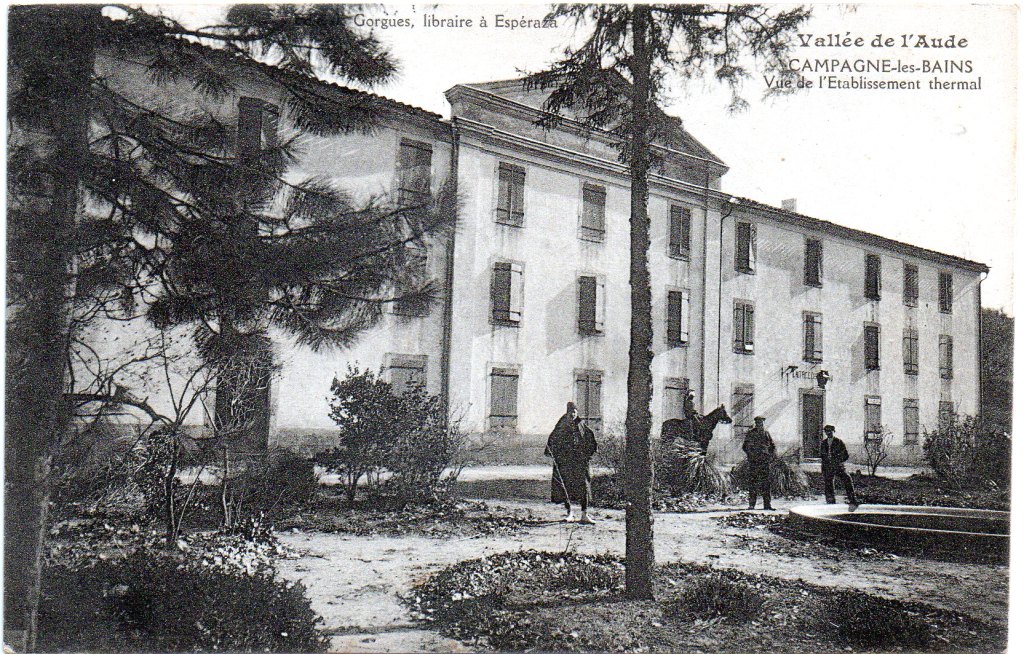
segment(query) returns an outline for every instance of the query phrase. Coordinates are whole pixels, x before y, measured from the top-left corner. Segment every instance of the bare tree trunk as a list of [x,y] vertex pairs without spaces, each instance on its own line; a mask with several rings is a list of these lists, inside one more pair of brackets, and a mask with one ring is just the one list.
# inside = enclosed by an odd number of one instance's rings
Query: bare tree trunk
[[653,573],[654,563],[652,497],[653,470],[650,438],[652,425],[651,409],[652,385],[651,368],[653,357],[652,305],[648,256],[650,245],[650,222],[647,209],[651,122],[650,110],[651,56],[648,40],[651,16],[649,8],[638,4],[632,11],[633,58],[631,62],[632,86],[632,119],[627,152],[631,176],[630,256],[631,320],[627,393],[625,471],[626,523],[626,595],[635,598],[653,598]]
[[49,471],[53,447],[70,427],[70,408],[65,400],[71,305],[74,288],[73,266],[75,229],[82,175],[88,157],[89,93],[95,58],[94,46],[99,16],[99,6],[50,6],[24,9],[11,20],[11,82],[27,86],[31,115],[15,126],[34,155],[33,170],[10,170],[11,175],[32,175],[41,192],[27,201],[11,200],[8,217],[8,306],[5,456],[5,641],[25,652],[36,648],[38,606],[41,590],[42,556],[47,525]]

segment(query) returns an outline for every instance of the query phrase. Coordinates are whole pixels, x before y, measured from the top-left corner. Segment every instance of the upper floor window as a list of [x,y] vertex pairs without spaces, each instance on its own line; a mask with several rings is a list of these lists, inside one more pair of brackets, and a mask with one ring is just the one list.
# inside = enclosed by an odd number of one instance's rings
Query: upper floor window
[[917,330],[912,328],[908,328],[904,330],[903,341],[903,350],[904,370],[905,374],[912,375],[917,375],[919,371],[919,339]]
[[240,158],[257,156],[263,152],[278,146],[278,127],[280,110],[275,105],[256,98],[242,96],[238,100],[238,130],[237,153]]
[[490,373],[490,427],[497,429],[508,429],[516,427],[518,411],[518,393],[519,369],[510,367],[493,367]]
[[822,332],[822,317],[820,313],[806,312],[803,315],[803,333],[804,339],[803,360],[807,362],[818,363],[822,362],[822,353],[823,349],[822,344],[823,339]]
[[491,299],[492,321],[497,324],[512,326],[518,326],[522,320],[523,298],[523,268],[521,264],[508,262],[498,262],[494,264],[491,285]]
[[669,290],[667,300],[667,341],[670,346],[684,345],[688,342],[689,292],[682,290]]
[[953,341],[952,336],[946,335],[940,335],[939,340],[939,359],[940,377],[943,379],[953,379]]
[[401,139],[398,167],[398,201],[403,206],[412,206],[425,204],[429,200],[431,175],[432,145],[407,139]]
[[872,324],[866,324],[864,327],[864,348],[865,370],[871,371],[880,369],[880,358],[879,354],[880,344],[880,326]]
[[953,305],[953,282],[951,273],[940,272],[938,278],[939,310],[944,313],[951,313]]
[[604,330],[605,308],[605,299],[604,284],[602,280],[595,276],[579,276],[578,281],[578,325],[580,333],[586,335],[602,334]]
[[691,214],[690,209],[673,204],[670,208],[669,221],[669,255],[673,257],[688,259],[690,255],[691,231]]
[[823,259],[822,242],[816,239],[807,239],[805,243],[804,280],[805,285],[814,286],[821,286],[822,282]]
[[736,242],[735,267],[738,272],[753,273],[756,259],[756,225],[746,222],[737,222],[736,227]]
[[580,228],[580,237],[585,240],[596,241],[603,241],[605,233],[605,215],[606,193],[604,187],[584,183],[582,191],[583,204]]
[[503,224],[522,227],[524,216],[525,169],[520,166],[502,162],[499,166],[498,179],[499,183],[496,221]]
[[583,420],[596,432],[600,432],[602,423],[601,401],[602,379],[602,372],[590,370],[588,371],[578,371],[575,375],[575,402],[579,416]]
[[880,300],[881,282],[881,261],[879,255],[871,254],[865,254],[865,275],[864,290],[865,298],[873,300]]
[[734,304],[734,351],[738,353],[749,354],[753,354],[754,350],[754,305],[750,303],[737,300]]
[[904,263],[903,303],[909,307],[915,307],[918,305],[919,293],[919,281],[918,267],[915,265]]

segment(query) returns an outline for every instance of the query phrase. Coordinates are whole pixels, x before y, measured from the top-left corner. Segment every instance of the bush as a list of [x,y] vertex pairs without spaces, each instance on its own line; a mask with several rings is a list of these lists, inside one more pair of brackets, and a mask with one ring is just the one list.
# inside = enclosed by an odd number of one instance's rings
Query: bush
[[316,461],[342,476],[349,503],[354,502],[360,484],[373,499],[383,499],[401,506],[411,503],[446,499],[461,469],[459,460],[463,450],[463,437],[456,422],[449,421],[439,398],[428,394],[420,387],[407,388],[400,394],[375,373],[350,368],[346,378],[332,381],[331,417],[339,428],[339,447],[317,454]]
[[171,557],[140,553],[123,560],[98,562],[94,567],[76,569],[57,567],[46,570],[40,613],[40,650],[107,651],[325,651],[329,640],[315,629],[321,619],[313,612],[300,584],[288,584],[265,574],[238,575],[222,570],[185,565]]
[[703,455],[698,446],[691,442],[662,443],[659,447],[656,464],[656,473],[657,483],[675,497],[684,493],[719,499],[728,494],[729,484],[725,476],[717,467],[714,454]]
[[956,488],[986,485],[1007,489],[1010,481],[1010,439],[1001,433],[992,433],[984,430],[979,420],[974,416],[954,414],[937,429],[926,434],[923,448],[927,461],[941,481]]
[[817,631],[828,637],[836,643],[861,648],[890,648],[896,646],[925,648],[932,640],[930,623],[917,612],[899,602],[847,591],[832,591],[812,608],[812,620]]
[[228,515],[224,515],[224,526],[231,527],[239,523],[247,516],[254,519],[261,515],[279,517],[293,507],[305,505],[317,497],[319,490],[319,475],[315,472],[313,461],[285,448],[274,448],[266,456],[244,460],[228,460],[229,473],[226,480],[227,488],[222,487],[222,502],[227,508]]
[[[780,457],[774,457],[769,466],[771,492],[774,497],[800,497],[806,495],[810,487],[808,477],[799,466],[799,457],[795,451],[790,451]],[[731,480],[734,487],[741,490],[749,490],[750,482],[749,463],[744,460],[734,466],[730,474]]]
[[740,581],[733,581],[720,572],[712,572],[697,578],[683,590],[681,596],[669,602],[665,610],[667,615],[683,619],[710,619],[720,617],[733,622],[748,622],[761,616],[766,601],[763,595],[751,585]]

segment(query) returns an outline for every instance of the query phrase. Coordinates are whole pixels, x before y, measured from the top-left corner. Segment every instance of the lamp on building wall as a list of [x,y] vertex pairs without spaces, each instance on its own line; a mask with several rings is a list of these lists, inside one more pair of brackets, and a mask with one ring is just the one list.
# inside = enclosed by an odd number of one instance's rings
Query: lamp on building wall
[[825,369],[817,373],[816,378],[817,384],[820,389],[825,389],[828,382],[831,378],[830,374]]
[[798,367],[797,365],[790,365],[785,368],[785,371],[784,371],[786,375],[790,375],[795,372],[797,371]]

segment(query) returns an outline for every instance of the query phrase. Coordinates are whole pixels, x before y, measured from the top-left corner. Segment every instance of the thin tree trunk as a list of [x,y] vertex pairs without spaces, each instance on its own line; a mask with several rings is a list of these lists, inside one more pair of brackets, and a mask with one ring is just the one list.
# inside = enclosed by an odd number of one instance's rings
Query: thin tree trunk
[[652,396],[651,366],[653,358],[652,305],[648,256],[650,245],[650,222],[647,209],[649,192],[648,185],[649,159],[651,59],[648,38],[651,17],[649,8],[639,5],[632,10],[633,58],[631,62],[632,86],[632,123],[627,146],[631,180],[630,250],[631,323],[627,387],[625,473],[626,521],[626,595],[635,598],[653,598],[653,571],[654,565],[652,495],[653,472],[650,437],[652,425],[650,405]]

